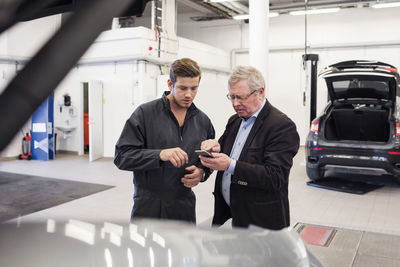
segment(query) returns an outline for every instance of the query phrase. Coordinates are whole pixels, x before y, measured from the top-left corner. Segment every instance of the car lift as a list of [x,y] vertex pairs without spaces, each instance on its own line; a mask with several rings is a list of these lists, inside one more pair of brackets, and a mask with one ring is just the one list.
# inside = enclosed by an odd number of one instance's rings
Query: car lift
[[[317,100],[317,65],[319,58],[318,54],[304,54],[303,56],[302,54],[303,61],[303,65],[305,69],[306,73],[308,71],[305,66],[308,65],[306,61],[311,61],[311,65],[310,82],[311,80],[310,89],[310,119],[309,123],[311,126],[311,122],[316,118]],[[304,91],[303,94],[303,100],[305,103],[306,97],[306,91]]]

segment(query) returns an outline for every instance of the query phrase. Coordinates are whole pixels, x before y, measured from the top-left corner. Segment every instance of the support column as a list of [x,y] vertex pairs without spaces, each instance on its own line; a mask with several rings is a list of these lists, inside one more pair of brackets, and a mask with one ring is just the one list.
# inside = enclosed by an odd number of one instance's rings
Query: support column
[[269,34],[269,20],[268,16],[269,12],[269,0],[249,0],[249,13],[250,17],[249,22],[249,64],[254,67],[258,69],[263,75],[266,82],[266,96],[270,95],[269,94],[268,86],[269,82],[268,75],[269,53]]

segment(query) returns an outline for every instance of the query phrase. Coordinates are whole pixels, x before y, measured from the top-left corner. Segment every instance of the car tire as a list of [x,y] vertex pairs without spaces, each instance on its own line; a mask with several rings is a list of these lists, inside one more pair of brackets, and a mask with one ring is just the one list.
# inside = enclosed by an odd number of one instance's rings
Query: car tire
[[320,168],[312,168],[306,167],[306,171],[309,178],[313,181],[323,178],[326,171]]
[[400,184],[400,175],[395,175],[393,176],[395,181],[399,184]]

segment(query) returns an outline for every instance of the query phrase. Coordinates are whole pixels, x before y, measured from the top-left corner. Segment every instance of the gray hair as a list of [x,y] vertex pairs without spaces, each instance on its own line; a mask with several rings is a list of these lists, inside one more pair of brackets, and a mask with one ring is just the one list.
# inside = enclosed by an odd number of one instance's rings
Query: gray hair
[[260,71],[253,67],[249,66],[237,66],[233,71],[228,81],[228,83],[229,87],[230,87],[235,84],[241,80],[246,79],[248,80],[248,84],[251,91],[255,91],[261,88],[265,88],[265,81]]

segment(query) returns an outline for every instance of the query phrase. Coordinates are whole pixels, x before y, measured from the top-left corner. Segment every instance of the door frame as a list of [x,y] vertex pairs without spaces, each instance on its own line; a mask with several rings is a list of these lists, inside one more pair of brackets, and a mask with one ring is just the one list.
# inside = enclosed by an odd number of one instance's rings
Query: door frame
[[91,80],[88,84],[88,96],[89,104],[88,102],[89,116],[89,161],[94,161],[104,157],[104,129],[103,125],[104,109],[103,105],[104,97],[104,85],[103,81],[97,80]]
[[[79,121],[80,127],[78,127],[79,131],[78,135],[80,136],[79,139],[79,144],[78,155],[82,156],[83,154],[84,156],[84,127],[83,125],[84,121],[83,117],[84,113],[84,84],[86,83],[88,87],[88,99],[87,101],[89,102],[90,89],[89,86],[90,81],[86,80],[82,80],[84,81],[80,81],[80,102],[80,108]],[[102,129],[102,134],[104,137],[104,129]],[[97,80],[97,81],[102,83],[104,85],[103,81]],[[103,99],[99,104],[103,105]],[[90,154],[90,150],[91,148],[89,146],[89,156]],[[103,89],[103,95],[104,93],[104,87]],[[89,135],[89,140],[90,138],[90,133]],[[89,130],[90,132],[90,128],[89,126]],[[89,142],[90,144],[90,139]],[[104,151],[104,146],[103,148]],[[89,159],[90,161],[90,156]],[[103,144],[104,145],[104,141]]]

